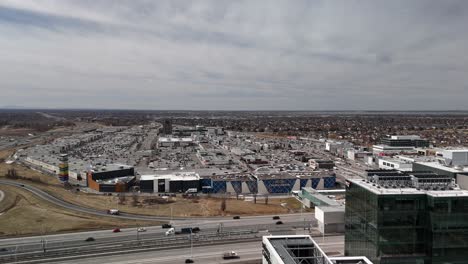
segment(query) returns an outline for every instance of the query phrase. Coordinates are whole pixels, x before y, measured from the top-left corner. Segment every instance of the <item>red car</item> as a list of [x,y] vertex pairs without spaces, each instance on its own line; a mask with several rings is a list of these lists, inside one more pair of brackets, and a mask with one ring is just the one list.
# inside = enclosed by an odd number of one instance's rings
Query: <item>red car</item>
[[114,233],[121,232],[120,228],[117,228],[113,229],[113,231]]

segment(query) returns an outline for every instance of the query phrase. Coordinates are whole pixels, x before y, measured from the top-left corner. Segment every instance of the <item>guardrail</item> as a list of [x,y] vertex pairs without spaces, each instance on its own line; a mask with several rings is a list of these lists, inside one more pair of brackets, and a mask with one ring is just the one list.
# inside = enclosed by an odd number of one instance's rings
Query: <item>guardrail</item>
[[151,250],[175,247],[189,247],[192,238],[193,246],[199,246],[213,244],[231,243],[234,241],[241,241],[258,240],[260,237],[256,231],[247,230],[243,231],[236,231],[220,233],[214,233],[198,235],[199,234],[187,235],[181,235],[177,236],[152,239],[148,239],[121,241],[117,240],[113,242],[97,243],[88,241],[89,245],[75,247],[49,248],[45,250],[42,244],[36,245],[34,249],[28,252],[19,253],[16,251],[9,251],[0,257],[0,263],[8,263],[22,261],[28,262],[33,261],[39,262],[43,259],[50,259],[60,257],[67,257],[95,254],[103,254],[107,253],[114,254],[117,252],[120,254],[129,253],[136,250],[138,251]]

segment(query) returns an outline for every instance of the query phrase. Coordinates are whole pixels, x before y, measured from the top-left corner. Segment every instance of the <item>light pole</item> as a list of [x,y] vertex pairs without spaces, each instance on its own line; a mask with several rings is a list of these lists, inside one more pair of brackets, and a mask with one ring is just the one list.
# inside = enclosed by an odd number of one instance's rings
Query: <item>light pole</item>
[[324,242],[325,236],[326,224],[324,221],[323,225],[322,240],[323,245],[325,242],[325,240]]
[[140,231],[138,226],[136,231],[137,235],[137,241],[139,245],[140,242],[139,233]]
[[306,220],[304,216],[303,215],[303,211],[304,205],[301,201],[301,218],[303,218],[303,231],[305,236],[305,229],[306,231],[305,225],[306,227]]
[[193,257],[193,241],[192,237],[193,231],[192,233],[192,228],[190,228],[190,242],[191,246],[190,251],[190,259],[194,258]]

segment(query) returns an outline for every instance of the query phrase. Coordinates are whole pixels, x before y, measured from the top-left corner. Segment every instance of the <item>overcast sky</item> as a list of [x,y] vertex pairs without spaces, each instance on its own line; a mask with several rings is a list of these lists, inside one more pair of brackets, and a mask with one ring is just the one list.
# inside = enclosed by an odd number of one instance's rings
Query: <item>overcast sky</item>
[[192,1],[82,0],[78,1],[0,0],[0,106],[14,106],[60,108],[84,108],[258,110],[263,109],[290,110],[468,110],[468,1],[407,1],[384,0],[354,1],[231,1]]

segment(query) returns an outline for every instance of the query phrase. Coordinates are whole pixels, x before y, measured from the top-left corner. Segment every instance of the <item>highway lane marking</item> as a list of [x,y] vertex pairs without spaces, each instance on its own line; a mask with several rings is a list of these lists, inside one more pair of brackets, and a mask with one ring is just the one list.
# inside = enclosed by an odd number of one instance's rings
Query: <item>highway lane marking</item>
[[[60,259],[62,259],[66,260],[75,259],[79,256],[82,258],[99,257],[99,256],[104,257],[109,256],[109,252],[105,252],[101,253],[96,253],[77,255],[72,256],[56,257],[43,258],[41,259],[27,260],[15,262],[16,263],[29,263],[33,262],[34,263],[38,262],[43,263],[48,260],[55,261],[53,262],[60,261]],[[137,248],[139,249],[132,249],[124,251],[124,250],[117,251],[114,253],[121,252],[125,252],[122,254],[136,254],[142,252],[150,252],[150,250],[142,248]],[[218,246],[234,245],[238,245],[241,243],[228,243],[230,242],[223,244],[218,244]],[[155,252],[160,252],[174,250],[177,250],[173,248],[166,248],[168,249],[163,249]],[[194,248],[194,249],[199,248],[215,246],[216,245],[203,245],[195,247]],[[178,251],[179,250],[185,250],[190,247],[180,247],[182,248],[177,248]],[[240,244],[244,244],[246,243],[242,243]]]
[[[130,260],[115,262],[111,262],[114,264],[133,264],[142,263],[140,264],[149,263],[153,263],[156,261],[164,261],[176,259],[183,259],[190,258],[189,253],[187,254],[183,254],[175,256],[166,256],[162,257],[152,256],[148,256],[148,257],[153,259],[143,260]],[[219,256],[221,259],[223,251],[206,253],[194,253],[192,257],[193,259],[202,258],[206,258],[208,257]],[[254,249],[239,250],[235,250],[242,258],[242,254],[257,253],[261,254],[261,248],[259,245],[258,248]],[[158,252],[154,252],[157,253],[161,253],[165,251],[160,251]],[[203,249],[203,247],[200,248]]]

